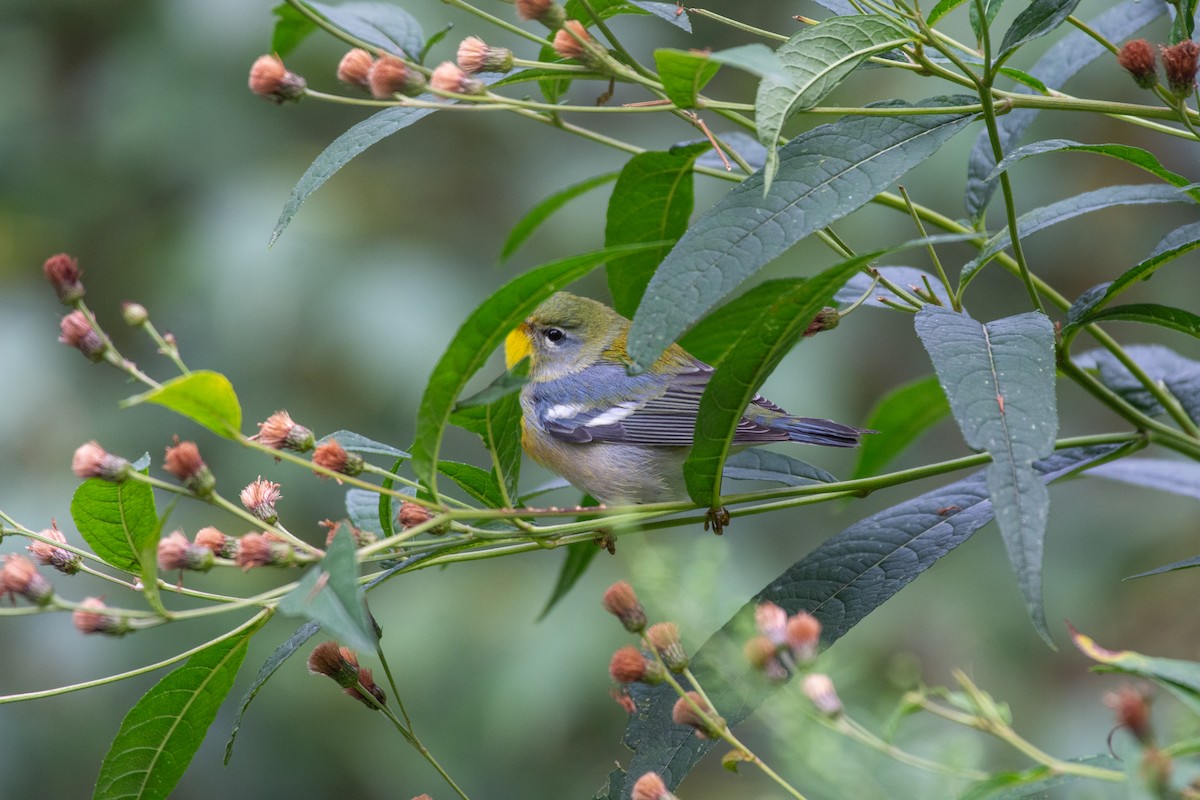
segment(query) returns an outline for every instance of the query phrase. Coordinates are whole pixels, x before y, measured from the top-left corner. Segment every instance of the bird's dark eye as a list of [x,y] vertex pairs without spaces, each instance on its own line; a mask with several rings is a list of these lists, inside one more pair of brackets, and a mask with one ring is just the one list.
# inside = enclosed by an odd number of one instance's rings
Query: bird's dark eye
[[556,328],[549,328],[544,331],[544,336],[550,343],[556,343],[560,341],[565,337],[565,333],[561,330]]

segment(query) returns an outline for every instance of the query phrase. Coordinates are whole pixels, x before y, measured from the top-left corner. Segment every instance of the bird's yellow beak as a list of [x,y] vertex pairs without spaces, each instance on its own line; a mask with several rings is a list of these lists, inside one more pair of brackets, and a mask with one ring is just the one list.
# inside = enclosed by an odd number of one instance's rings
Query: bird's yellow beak
[[522,360],[532,355],[532,332],[529,324],[524,322],[508,334],[505,341],[505,360],[507,369],[511,369]]

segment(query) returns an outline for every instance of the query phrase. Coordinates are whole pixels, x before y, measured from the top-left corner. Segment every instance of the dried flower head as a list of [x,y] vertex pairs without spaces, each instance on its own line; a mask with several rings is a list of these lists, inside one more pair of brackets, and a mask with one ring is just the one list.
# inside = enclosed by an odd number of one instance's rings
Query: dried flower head
[[1126,43],[1120,50],[1117,57],[1118,64],[1130,74],[1139,87],[1146,89],[1153,88],[1157,83],[1157,67],[1155,53],[1151,44],[1146,39],[1137,39]]
[[810,337],[818,333],[836,328],[840,322],[841,316],[837,308],[826,306],[820,310],[808,326],[803,335],[805,337]]
[[477,95],[485,92],[485,87],[482,81],[471,78],[453,62],[443,61],[433,72],[430,79],[430,86],[438,91],[457,94]]
[[606,611],[619,618],[626,630],[632,633],[638,633],[644,630],[647,620],[646,614],[631,585],[625,581],[618,581],[610,586],[605,592],[602,599],[602,604]]
[[632,790],[631,800],[677,800],[676,796],[669,792],[661,777],[655,772],[647,772],[636,781]]
[[807,662],[812,660],[816,655],[822,628],[821,623],[812,615],[802,611],[788,618],[786,629],[786,643],[792,653],[793,658],[798,662]]
[[768,637],[761,635],[753,637],[747,641],[744,647],[744,654],[748,662],[755,668],[761,671],[768,679],[775,680],[785,679],[789,673],[778,657],[778,648]]
[[346,53],[339,63],[337,70],[337,78],[344,83],[368,89],[368,75],[371,68],[374,63],[374,59],[368,51],[360,48],[353,48]]
[[[57,570],[66,574],[75,574],[80,568],[82,559],[79,555],[45,541],[35,540],[26,548],[37,562],[43,565],[50,566]],[[41,530],[40,535],[45,538],[61,544],[67,543],[65,536],[52,520],[52,528]]]
[[432,513],[425,507],[417,503],[410,501],[404,501],[401,505],[397,515],[397,520],[402,527],[406,530],[425,523],[433,518]]
[[97,362],[101,360],[107,349],[107,343],[93,327],[86,315],[78,309],[64,316],[60,322],[60,334],[59,341],[78,350],[92,361]]
[[1200,45],[1189,39],[1168,47],[1163,47],[1161,51],[1168,85],[1171,91],[1177,98],[1182,99],[1191,94],[1197,87],[1196,78],[1197,70],[1200,65]]
[[203,460],[195,443],[190,441],[180,441],[176,438],[175,444],[165,449],[163,468],[179,480],[187,489],[200,496],[210,495],[215,485],[215,478]]
[[615,652],[610,662],[609,671],[610,675],[616,682],[624,684],[638,682],[653,685],[660,683],[665,679],[665,673],[656,660],[648,658],[635,646],[625,646]]
[[84,296],[85,290],[80,280],[82,272],[76,259],[65,253],[61,253],[52,256],[43,263],[43,271],[46,278],[52,285],[60,302],[66,305],[72,305]]
[[359,666],[356,654],[348,648],[338,646],[337,642],[327,641],[315,647],[308,659],[309,673],[325,675],[331,678],[343,688],[346,694],[357,699],[370,708],[375,708],[374,704],[369,701],[359,688],[360,683],[382,706],[386,701],[386,696],[373,680],[371,670]]
[[227,535],[214,527],[209,526],[201,529],[195,535],[194,542],[196,546],[207,548],[217,557],[231,559],[235,558],[238,552],[238,538]]
[[425,79],[421,74],[407,65],[401,58],[388,54],[383,54],[371,67],[368,74],[368,86],[371,93],[376,99],[389,99],[395,94],[414,95],[418,94],[425,89]]
[[248,533],[239,538],[235,562],[245,571],[255,567],[270,566],[289,566],[294,560],[294,552],[291,547],[269,532],[262,533]]
[[145,324],[149,318],[147,309],[139,303],[125,300],[122,304],[122,317],[124,322],[131,327],[138,327]]
[[536,20],[551,30],[557,30],[562,26],[566,17],[565,9],[551,0],[516,0],[515,4],[518,17],[524,20]]
[[513,54],[510,49],[501,47],[491,47],[479,37],[471,36],[462,40],[456,54],[457,65],[464,71],[472,74],[482,72],[497,72],[502,73],[510,71],[513,66]]
[[282,410],[274,413],[264,422],[259,424],[259,433],[251,437],[265,446],[274,449],[288,449],[300,452],[306,452],[314,447],[314,437],[312,431],[305,427],[294,422],[286,411]]
[[245,508],[258,519],[273,525],[278,519],[275,503],[281,498],[280,485],[263,479],[260,477],[246,486],[240,493],[240,499]]
[[181,531],[175,531],[159,541],[157,552],[157,562],[160,568],[165,571],[187,570],[192,571],[208,571],[214,564],[214,551],[205,545],[191,543]]
[[559,57],[565,59],[574,59],[585,62],[592,60],[596,54],[596,44],[584,25],[576,20],[567,20],[555,35],[552,46]]
[[689,726],[695,729],[695,733],[698,737],[715,739],[719,737],[719,733],[725,724],[724,720],[709,706],[698,692],[688,691],[685,697],[680,697],[673,707],[672,716],[673,720],[676,724]]
[[22,555],[14,553],[5,556],[3,565],[0,569],[0,593],[15,596],[19,595],[39,606],[47,605],[53,597],[53,589],[49,582],[38,571],[33,561]]
[[317,446],[312,458],[314,464],[331,471],[352,476],[360,474],[364,467],[364,459],[357,454],[346,451],[336,439],[329,439]]
[[1114,711],[1117,728],[1125,728],[1145,746],[1152,745],[1153,735],[1150,725],[1150,706],[1152,695],[1148,688],[1135,686],[1127,683],[1115,690],[1104,694],[1103,703]]
[[287,70],[282,60],[277,55],[264,55],[255,60],[251,68],[248,81],[249,89],[255,94],[280,104],[286,101],[297,101],[305,94],[306,82],[302,77]]
[[787,614],[785,610],[773,602],[767,601],[757,605],[755,611],[755,618],[756,628],[760,634],[766,637],[775,645],[782,645],[786,637],[786,630]]
[[681,672],[688,667],[688,657],[681,641],[678,626],[672,622],[660,622],[649,627],[646,631],[646,638],[659,654],[668,668],[673,672]]
[[812,673],[804,677],[802,688],[804,693],[813,704],[816,710],[825,715],[832,717],[838,716],[844,708],[830,676],[820,673]]
[[121,617],[107,613],[107,607],[101,599],[96,597],[88,597],[73,611],[72,620],[75,628],[83,634],[102,634],[112,636],[121,636],[128,632],[132,629],[128,622]]
[[326,546],[332,545],[334,539],[343,526],[346,525],[355,547],[361,547],[375,542],[378,538],[374,532],[355,527],[346,520],[336,521],[327,519],[319,522],[318,526],[327,529]]
[[76,476],[82,478],[99,478],[113,482],[120,482],[126,479],[132,471],[132,466],[127,460],[109,453],[94,440],[81,445],[75,452],[72,461],[72,469]]

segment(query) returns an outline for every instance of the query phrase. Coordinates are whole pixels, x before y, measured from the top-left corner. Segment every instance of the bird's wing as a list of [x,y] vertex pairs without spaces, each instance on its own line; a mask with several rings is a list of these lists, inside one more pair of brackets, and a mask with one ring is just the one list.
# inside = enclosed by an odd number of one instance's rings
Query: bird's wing
[[[697,361],[664,383],[661,375],[628,375],[621,365],[597,365],[588,370],[586,381],[578,376],[569,376],[533,386],[534,405],[545,430],[557,438],[574,443],[602,442],[657,446],[690,446],[694,439],[695,424],[701,397],[714,370],[709,366]],[[745,444],[787,440],[787,434],[743,418],[739,424],[733,442]],[[606,399],[595,403],[596,396]]]

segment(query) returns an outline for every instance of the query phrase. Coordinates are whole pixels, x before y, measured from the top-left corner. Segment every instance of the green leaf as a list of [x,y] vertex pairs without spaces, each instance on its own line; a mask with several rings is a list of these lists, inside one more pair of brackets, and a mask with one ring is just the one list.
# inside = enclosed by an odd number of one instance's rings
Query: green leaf
[[[607,76],[599,72],[570,72],[570,79],[564,79],[563,70],[535,68],[529,68],[515,71],[489,84],[493,87],[500,87],[537,81],[542,82],[551,79],[563,79],[568,86],[571,80],[607,80]],[[549,63],[567,63],[557,57],[551,48],[549,52]],[[616,173],[612,173],[614,178]]]
[[1009,67],[1001,67],[999,72],[1005,76],[1032,89],[1042,95],[1050,95],[1050,89],[1039,79],[1027,73],[1017,69]]
[[[1018,148],[1007,155],[992,171],[985,180],[991,181],[1014,164],[1030,156],[1053,152],[1086,152],[1099,154],[1119,159],[1153,174],[1165,182],[1178,187],[1189,186],[1190,180],[1165,168],[1154,154],[1141,148],[1119,144],[1085,144],[1065,139],[1054,139],[1037,142]],[[1187,192],[1194,199],[1200,200],[1200,190],[1194,189]]]
[[[471,396],[456,403],[454,413],[470,408],[476,408],[490,405],[508,396],[519,392],[529,382],[527,361],[523,360],[525,370],[509,370],[502,373],[490,384],[482,390]],[[477,433],[481,432],[468,425],[462,425]],[[459,424],[452,414],[451,421]]]
[[783,63],[773,50],[762,44],[755,43],[713,52],[707,55],[709,60],[737,68],[763,78],[769,77],[780,80],[786,80],[786,74]]
[[97,555],[107,563],[119,569],[140,574],[143,554],[158,546],[159,524],[152,490],[149,485],[133,479],[115,483],[92,477],[82,483],[75,492],[70,507],[73,520],[82,537]]
[[1137,676],[1159,683],[1170,690],[1191,708],[1193,713],[1200,713],[1200,663],[1178,659],[1160,658],[1151,657],[1129,650],[1116,651],[1101,647],[1093,640],[1068,624],[1072,641],[1083,654],[1106,667],[1105,671],[1114,671]]
[[545,198],[519,220],[510,232],[502,247],[500,258],[502,263],[508,260],[539,226],[569,201],[584,194],[617,178],[619,172],[609,172],[572,185]]
[[[825,542],[771,581],[695,653],[691,667],[719,712],[732,728],[746,719],[755,708],[779,688],[747,664],[738,672],[729,668],[731,664],[743,664],[742,647],[758,602],[773,601],[791,614],[806,609],[822,622],[822,645],[825,649],[993,518],[984,471],[926,493],[857,522]],[[672,723],[672,709],[678,697],[670,687],[630,685],[638,710],[628,724],[622,741],[634,752],[624,769],[610,773],[607,790],[598,797],[626,798],[633,783],[648,770],[659,772],[673,791],[715,743],[697,739],[690,730]],[[1051,482],[1117,451],[1118,446],[1063,449],[1034,465],[1042,481]]]
[[[1020,772],[1002,772],[972,785],[968,791],[961,796],[960,800],[1030,800],[1037,797],[1049,797],[1043,791],[1087,780],[1076,775],[1063,774],[1045,765],[1039,765]],[[1069,759],[1065,762],[1113,770],[1121,770],[1121,762],[1112,755],[1102,754],[1073,759]]]
[[654,51],[656,67],[668,98],[679,108],[688,109],[695,107],[698,94],[715,75],[720,67],[720,63],[712,60],[703,52],[662,48]]
[[159,387],[126,399],[120,405],[127,407],[145,402],[153,403],[167,408],[188,418],[226,438],[237,438],[241,429],[242,415],[240,404],[231,383],[223,374],[202,370],[192,372],[165,382]]
[[[538,81],[540,89],[547,103],[557,104],[570,88],[572,81],[571,77],[563,77],[563,73],[555,70],[552,75]],[[538,60],[545,63],[574,63],[576,62],[561,59],[551,45],[548,43],[540,49]]]
[[[975,118],[964,113],[888,117],[848,117],[800,135],[780,149],[780,166],[775,183],[764,198],[762,173],[756,173],[733,189],[695,222],[662,263],[651,281],[629,332],[628,350],[638,370],[652,364],[669,344],[751,275],[805,237],[861,207],[905,173],[934,154],[941,145]],[[927,102],[923,105],[958,104],[969,100],[951,97]],[[906,105],[897,101],[884,104],[899,109]]]
[[393,446],[375,441],[369,438],[348,430],[340,430],[322,437],[316,444],[322,444],[335,439],[345,450],[361,453],[384,455],[396,458],[411,458],[410,454]]
[[746,408],[761,385],[791,348],[799,341],[818,312],[831,303],[833,295],[851,274],[862,267],[857,259],[852,259],[827,270],[814,278],[784,281],[777,284],[780,291],[772,302],[761,307],[757,318],[748,326],[711,378],[701,398],[696,426],[695,442],[683,468],[690,497],[699,505],[713,507],[719,504],[723,471],[732,438]]
[[719,366],[744,332],[752,326],[764,307],[789,288],[792,282],[786,278],[766,281],[757,285],[738,297],[712,311],[680,338],[679,344],[692,355],[714,367]]
[[438,459],[445,427],[456,399],[470,378],[480,369],[503,340],[542,300],[590,272],[609,258],[656,246],[652,244],[633,247],[610,248],[549,263],[518,276],[495,292],[470,315],[457,332],[446,351],[435,367],[418,409],[415,440],[412,447],[414,472],[436,493],[435,465]]
[[1044,314],[1032,312],[982,324],[965,315],[938,306],[925,306],[915,315],[915,329],[932,360],[939,381],[968,446],[990,453],[992,462],[987,471],[988,488],[1001,534],[1033,622],[1046,641],[1052,644],[1045,619],[1041,595],[1042,555],[1049,504],[1048,493],[1033,468],[1033,462],[1052,453],[1058,426],[1055,390],[1055,334],[1053,325]]
[[698,156],[710,148],[708,142],[672,148],[669,152],[645,152],[633,156],[621,171],[607,208],[605,243],[607,247],[648,242],[661,242],[660,246],[622,257],[610,259],[606,266],[607,281],[617,312],[627,317],[633,314],[654,272],[674,243],[686,231],[693,208],[694,163]]
[[1145,458],[1127,457],[1110,463],[1099,465],[1088,472],[1088,476],[1116,480],[1131,485],[1140,486],[1200,500],[1200,464],[1193,461],[1181,461],[1157,458]]
[[1170,30],[1170,43],[1173,45],[1192,38],[1195,30],[1195,19],[1197,7],[1197,0],[1183,0],[1177,5],[1175,17]]
[[[1043,82],[1044,86],[1061,89],[1070,78],[1098,57],[1112,58],[1109,50],[1080,30],[1071,30],[1062,35],[1029,70],[1030,75]],[[1166,12],[1168,4],[1135,0],[1126,0],[1088,22],[1089,28],[1111,42],[1122,42]],[[972,219],[980,220],[999,183],[985,180],[996,162],[989,133],[985,129],[977,136],[969,157],[966,202],[966,210]],[[1039,109],[1017,109],[999,117],[996,122],[1002,152],[1009,153],[1039,113]]]
[[424,64],[426,60],[428,53],[450,33],[454,27],[454,23],[448,23],[429,37],[416,57],[417,63]]
[[785,121],[798,111],[814,106],[838,85],[870,55],[891,50],[916,38],[914,32],[899,25],[886,17],[875,15],[861,15],[850,17],[834,17],[799,31],[780,46],[776,52],[785,72],[783,81],[767,75],[760,83],[755,104],[755,112],[759,139],[768,149],[768,159],[763,171],[763,191],[769,191],[778,167],[776,145]]
[[363,489],[351,488],[346,491],[344,503],[347,516],[351,524],[357,528],[374,533],[382,537],[388,535],[383,531],[380,516],[380,493]]
[[[1136,363],[1151,380],[1161,384],[1178,400],[1185,411],[1195,421],[1200,422],[1200,362],[1185,358],[1166,347],[1155,345],[1130,345],[1125,347],[1125,354]],[[1105,350],[1093,350],[1075,357],[1076,364],[1085,369],[1094,369],[1098,371],[1101,382],[1144,413],[1155,417],[1166,412],[1139,380],[1112,354]]]
[[1033,0],[1016,18],[1006,33],[995,56],[997,62],[1002,62],[1017,49],[1027,43],[1051,32],[1065,21],[1074,11],[1080,0]]
[[287,3],[283,3],[272,9],[272,13],[277,17],[273,30],[270,48],[271,52],[280,57],[284,57],[292,51],[317,28],[316,23],[302,14],[294,7]]
[[930,12],[927,18],[927,23],[931,26],[935,25],[939,20],[955,8],[967,0],[940,0]]
[[692,30],[690,19],[682,6],[672,2],[650,2],[646,0],[630,0],[630,5],[635,6],[671,23],[691,34]]
[[1091,312],[1064,327],[1062,335],[1067,336],[1070,331],[1092,323],[1108,321],[1124,321],[1155,325],[1200,338],[1200,315],[1182,309],[1156,304],[1145,303],[1116,306]]
[[492,509],[506,506],[494,474],[477,466],[453,461],[443,460],[438,462],[438,471],[449,477],[475,499]]
[[984,21],[980,21],[977,4],[972,1],[969,7],[969,20],[974,34],[977,40],[982,40],[986,29],[990,29],[992,23],[1002,7],[1003,0],[983,0],[985,11]]
[[419,23],[412,15],[398,6],[389,3],[355,2],[334,6],[306,0],[305,4],[341,30],[373,46],[396,55],[417,59],[424,49],[424,35]]
[[93,796],[95,800],[150,800],[169,797],[198,749],[231,687],[246,653],[250,639],[259,627],[259,623],[236,635],[215,643],[192,656],[187,663],[168,674],[143,696],[127,714],[101,766]]
[[1088,294],[1072,305],[1067,317],[1070,321],[1074,321],[1106,305],[1108,301],[1137,281],[1150,279],[1157,269],[1177,257],[1200,247],[1200,223],[1191,223],[1175,229],[1166,235],[1156,246],[1149,257],[1125,272],[1114,281],[1094,288],[1101,290],[1092,295]]
[[[1156,184],[1137,184],[1133,185],[1110,186],[1076,195],[1026,213],[1018,219],[1018,229],[1021,240],[1038,231],[1084,214],[1118,206],[1186,202],[1194,202],[1188,195],[1175,186]],[[988,262],[1011,244],[1010,230],[1006,228],[989,240],[978,256],[963,266],[960,276],[960,290],[968,284]]]
[[584,574],[602,548],[596,541],[581,541],[566,546],[566,557],[561,567],[554,587],[544,607],[538,617],[539,621],[545,618],[549,613],[570,591]]
[[377,643],[376,631],[369,617],[357,584],[358,570],[355,545],[349,532],[344,527],[339,529],[320,563],[313,566],[298,583],[296,587],[279,601],[278,610],[285,615],[303,617],[316,622],[333,637],[352,649],[363,651],[374,651]]
[[796,486],[835,482],[837,478],[828,472],[788,455],[760,448],[752,448],[732,454],[726,459],[723,472],[725,478],[739,480],[758,480],[775,482],[790,486]]
[[339,136],[323,150],[306,170],[293,189],[272,232],[268,245],[273,245],[292,220],[298,210],[308,197],[353,158],[377,142],[433,113],[436,109],[395,106],[387,108],[358,123]]
[[881,399],[870,413],[864,426],[879,432],[863,439],[853,477],[855,479],[876,475],[924,432],[949,414],[950,408],[936,377],[932,375],[900,386]]
[[283,663],[321,629],[318,623],[310,621],[305,623],[287,640],[276,648],[261,667],[250,687],[243,695],[239,702],[233,725],[226,745],[223,765],[228,766],[236,739],[245,713],[261,689]]

